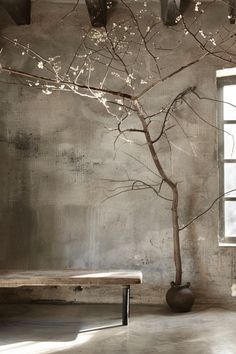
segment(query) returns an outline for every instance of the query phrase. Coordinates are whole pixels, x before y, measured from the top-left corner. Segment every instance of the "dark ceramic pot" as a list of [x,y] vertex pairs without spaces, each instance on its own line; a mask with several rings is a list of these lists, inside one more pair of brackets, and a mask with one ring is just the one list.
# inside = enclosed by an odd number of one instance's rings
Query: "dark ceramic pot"
[[171,288],[167,291],[166,296],[166,301],[172,311],[177,312],[186,312],[190,311],[194,303],[195,298],[190,287],[190,283],[188,283],[184,285],[177,285],[173,282],[171,282]]

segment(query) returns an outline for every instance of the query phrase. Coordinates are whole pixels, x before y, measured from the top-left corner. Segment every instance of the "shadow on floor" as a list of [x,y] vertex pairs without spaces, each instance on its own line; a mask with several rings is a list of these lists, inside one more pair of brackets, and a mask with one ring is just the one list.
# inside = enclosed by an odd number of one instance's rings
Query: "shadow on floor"
[[38,304],[28,305],[24,304],[8,305],[0,305],[0,354],[54,354],[58,353],[71,354],[180,354],[184,352],[194,354],[236,354],[236,341],[235,332],[236,322],[235,309],[225,308],[214,305],[195,307],[191,313],[177,314],[171,313],[166,307],[134,305],[131,307],[132,311],[130,325],[105,330],[82,333],[80,331],[99,325],[113,324],[120,320],[121,314],[121,306],[115,305],[86,304],[82,305],[52,305]]

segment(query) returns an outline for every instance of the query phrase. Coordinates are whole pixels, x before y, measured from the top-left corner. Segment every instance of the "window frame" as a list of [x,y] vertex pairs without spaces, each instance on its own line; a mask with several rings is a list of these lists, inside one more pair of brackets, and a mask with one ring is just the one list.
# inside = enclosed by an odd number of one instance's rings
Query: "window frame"
[[[219,179],[219,195],[222,195],[226,192],[224,188],[225,188],[224,179],[225,181],[224,172],[224,167],[226,163],[236,163],[236,159],[226,159],[224,156],[224,138],[225,124],[236,124],[236,120],[224,120],[224,113],[223,111],[224,107],[224,103],[223,90],[224,86],[236,85],[236,75],[230,75],[222,76],[222,72],[225,70],[219,70],[219,76],[217,71],[217,81],[218,101],[219,99],[218,108],[218,125],[219,129],[218,140],[218,157]],[[230,197],[226,195],[219,199],[219,233],[218,237],[220,246],[227,246],[236,247],[236,236],[229,236],[225,235],[225,201],[232,201],[236,203],[236,197]]]

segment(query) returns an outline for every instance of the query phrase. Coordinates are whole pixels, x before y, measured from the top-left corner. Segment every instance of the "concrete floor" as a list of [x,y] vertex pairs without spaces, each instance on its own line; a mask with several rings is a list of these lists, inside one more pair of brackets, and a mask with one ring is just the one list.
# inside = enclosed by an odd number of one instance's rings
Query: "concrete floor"
[[134,354],[236,354],[236,308],[226,308],[215,306],[196,306],[191,313],[183,314],[172,314],[165,307],[132,305],[132,315],[129,327],[120,327],[90,332],[80,333],[81,330],[100,324],[115,323],[119,316],[120,307],[116,305],[51,305],[47,304],[21,305],[0,305],[0,354],[44,354],[48,353],[115,354],[127,353]]

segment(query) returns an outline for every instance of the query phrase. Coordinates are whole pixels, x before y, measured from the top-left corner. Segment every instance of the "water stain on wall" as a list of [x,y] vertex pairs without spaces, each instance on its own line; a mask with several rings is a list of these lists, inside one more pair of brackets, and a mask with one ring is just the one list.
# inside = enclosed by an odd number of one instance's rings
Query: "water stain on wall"
[[101,165],[102,163],[103,162],[89,160],[89,157],[84,154],[76,151],[72,148],[68,150],[64,150],[57,155],[57,163],[61,162],[63,164],[67,165],[69,170],[72,172],[81,173],[86,175],[90,175],[94,173],[94,168]]
[[33,156],[38,155],[39,151],[39,144],[40,140],[39,136],[36,136],[31,133],[27,133],[22,131],[18,131],[14,136],[10,138],[9,142],[15,146],[15,149],[23,152],[27,154],[28,155]]

